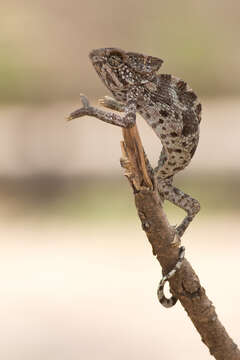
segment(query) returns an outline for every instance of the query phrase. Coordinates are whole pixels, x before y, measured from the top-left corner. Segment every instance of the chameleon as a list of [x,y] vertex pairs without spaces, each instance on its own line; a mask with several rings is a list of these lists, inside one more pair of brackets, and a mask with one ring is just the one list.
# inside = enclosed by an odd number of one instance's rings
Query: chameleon
[[[160,74],[159,70],[163,63],[162,59],[156,57],[133,52],[127,52],[118,48],[101,48],[90,51],[89,57],[98,75],[113,96],[113,98],[106,96],[100,101],[101,105],[112,110],[123,112],[123,116],[113,112],[109,112],[90,106],[88,99],[83,95],[81,95],[83,107],[71,113],[68,120],[78,118],[86,115],[95,117],[107,123],[124,128],[128,128],[135,125],[137,113],[141,115],[151,127],[162,143],[162,149],[157,166],[154,170],[154,178],[162,201],[168,200],[185,211],[186,215],[181,223],[175,229],[180,239],[200,208],[199,202],[173,185],[173,176],[188,166],[197,148],[199,140],[199,127],[201,120],[202,107],[196,95],[186,82],[170,74]],[[158,294],[159,301],[166,307],[174,306],[176,298],[166,299],[163,292],[164,283],[173,275],[182,263],[185,249],[181,247],[179,255],[179,259],[173,270],[163,278],[159,285]]]

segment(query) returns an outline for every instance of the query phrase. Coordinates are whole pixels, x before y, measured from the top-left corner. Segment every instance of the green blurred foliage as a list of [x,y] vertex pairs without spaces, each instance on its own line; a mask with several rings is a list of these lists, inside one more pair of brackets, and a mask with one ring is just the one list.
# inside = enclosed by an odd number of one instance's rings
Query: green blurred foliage
[[[1,215],[2,218],[17,219],[21,220],[27,217],[28,219],[46,221],[52,220],[75,221],[82,223],[99,224],[126,223],[138,220],[134,204],[132,191],[128,184],[127,180],[118,178],[100,178],[96,179],[84,178],[75,178],[69,179],[44,177],[32,178],[6,179],[0,181],[0,195],[1,201],[4,205],[4,211]],[[190,178],[181,176],[175,180],[174,184],[181,189],[200,201],[202,211],[199,216],[209,216],[234,213],[240,214],[239,177],[234,176],[220,177],[217,182],[215,176],[194,176]],[[185,212],[166,201],[164,207],[172,223],[178,222],[185,216]]]

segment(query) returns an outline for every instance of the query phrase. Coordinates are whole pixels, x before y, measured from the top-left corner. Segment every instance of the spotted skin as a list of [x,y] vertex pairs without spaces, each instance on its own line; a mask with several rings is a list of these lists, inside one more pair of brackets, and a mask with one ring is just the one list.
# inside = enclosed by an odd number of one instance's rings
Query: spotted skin
[[158,164],[154,171],[155,180],[162,200],[167,200],[185,210],[187,214],[180,225],[176,227],[176,231],[181,238],[188,226],[200,209],[199,202],[172,185],[174,175],[185,168],[190,162],[196,150],[199,139],[199,126],[201,119],[201,106],[196,95],[188,85],[182,80],[169,74],[157,74],[163,62],[159,58],[131,52],[126,52],[120,49],[112,48],[103,48],[92,51],[89,56],[97,73],[112,94],[114,98],[106,97],[99,101],[104,107],[124,113],[123,117],[113,112],[107,112],[90,106],[86,97],[82,95],[83,107],[70,115],[69,120],[87,115],[93,116],[105,122],[125,128],[132,127],[136,121],[136,113],[140,114],[152,128],[161,141],[163,147]]

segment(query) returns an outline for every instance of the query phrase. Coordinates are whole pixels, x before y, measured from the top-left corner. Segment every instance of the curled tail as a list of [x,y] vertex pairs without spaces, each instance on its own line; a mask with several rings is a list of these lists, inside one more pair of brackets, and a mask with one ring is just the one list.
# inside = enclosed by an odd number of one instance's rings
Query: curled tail
[[163,277],[160,282],[158,287],[157,294],[159,301],[163,306],[167,308],[171,307],[175,305],[178,299],[177,298],[173,296],[170,298],[169,299],[165,297],[164,292],[164,286],[166,282],[167,281],[173,276],[174,276],[177,270],[179,270],[182,264],[185,254],[185,249],[182,245],[182,247],[180,247],[179,256],[178,260],[175,266],[167,275],[163,276]]

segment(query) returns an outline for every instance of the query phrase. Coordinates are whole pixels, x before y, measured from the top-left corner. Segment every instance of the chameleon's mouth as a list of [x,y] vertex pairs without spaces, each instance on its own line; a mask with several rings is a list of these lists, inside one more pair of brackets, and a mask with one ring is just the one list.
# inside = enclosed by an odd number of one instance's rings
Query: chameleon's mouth
[[103,63],[104,57],[103,58],[104,54],[102,53],[101,53],[100,49],[96,49],[98,50],[92,50],[89,55],[89,57],[94,65],[99,63]]

